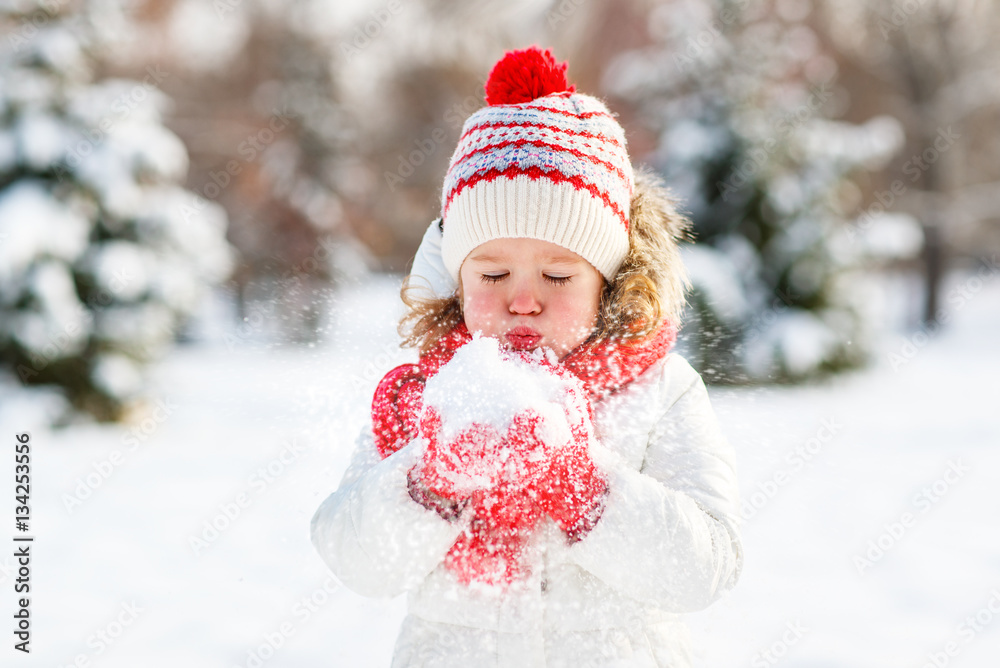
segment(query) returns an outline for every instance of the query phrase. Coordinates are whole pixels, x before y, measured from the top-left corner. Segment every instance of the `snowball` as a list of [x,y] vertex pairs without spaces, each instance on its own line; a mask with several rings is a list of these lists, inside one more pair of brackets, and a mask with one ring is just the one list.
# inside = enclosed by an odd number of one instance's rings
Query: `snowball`
[[427,381],[423,396],[424,405],[434,407],[442,416],[442,436],[445,441],[451,440],[474,422],[489,425],[504,433],[515,415],[530,408],[542,415],[546,428],[553,431],[544,434],[547,443],[564,443],[570,439],[562,404],[568,381],[556,375],[542,363],[542,355],[548,353],[550,361],[555,361],[551,351],[521,355],[502,350],[497,339],[475,335],[473,340],[459,349],[448,363]]

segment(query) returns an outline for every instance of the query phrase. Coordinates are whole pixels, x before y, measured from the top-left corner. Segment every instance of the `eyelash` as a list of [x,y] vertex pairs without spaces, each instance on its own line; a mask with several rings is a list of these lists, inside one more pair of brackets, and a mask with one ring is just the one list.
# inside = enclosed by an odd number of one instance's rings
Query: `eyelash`
[[[570,282],[573,276],[556,277],[543,274],[544,280],[555,285],[564,285]],[[481,280],[483,283],[494,284],[504,279],[509,274],[495,275],[481,274]]]

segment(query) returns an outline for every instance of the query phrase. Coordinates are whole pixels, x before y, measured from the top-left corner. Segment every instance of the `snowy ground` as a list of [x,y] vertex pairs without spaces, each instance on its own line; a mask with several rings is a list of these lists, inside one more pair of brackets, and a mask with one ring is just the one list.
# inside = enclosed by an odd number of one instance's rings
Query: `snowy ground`
[[[316,506],[337,485],[377,378],[412,354],[395,350],[396,281],[383,277],[346,294],[336,307],[346,318],[335,326],[329,347],[275,349],[255,343],[252,330],[233,341],[179,348],[155,373],[161,408],[125,427],[83,425],[51,432],[38,424],[39,403],[19,401],[0,390],[0,435],[11,443],[16,432],[31,430],[33,454],[32,651],[29,657],[13,651],[11,634],[0,653],[3,665],[136,667],[387,666],[404,602],[368,600],[348,592],[330,576],[309,543],[308,522]],[[691,616],[699,667],[763,666],[861,668],[943,666],[994,667],[1000,652],[1000,424],[998,413],[1000,283],[995,277],[980,285],[963,304],[951,303],[952,324],[928,341],[914,334],[886,336],[875,368],[810,387],[712,390],[715,408],[737,452],[748,519],[744,526],[745,568],[739,587],[708,610]],[[0,614],[10,621],[14,608],[12,547],[0,551]],[[0,460],[4,512],[13,513],[13,456]],[[952,276],[949,286],[974,287],[968,276]],[[896,352],[908,361],[893,370],[888,354]]]

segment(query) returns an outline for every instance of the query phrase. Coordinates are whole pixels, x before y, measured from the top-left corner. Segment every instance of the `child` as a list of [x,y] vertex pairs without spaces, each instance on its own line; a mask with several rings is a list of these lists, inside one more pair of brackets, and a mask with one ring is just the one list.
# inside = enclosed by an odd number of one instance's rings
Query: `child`
[[688,226],[654,179],[631,169],[623,131],[601,102],[566,85],[565,66],[535,47],[509,53],[495,66],[486,85],[487,106],[468,118],[444,181],[442,215],[427,231],[401,296],[410,309],[400,326],[408,344],[420,348],[420,364],[398,366],[383,378],[374,395],[371,424],[359,436],[355,456],[337,491],[324,501],[311,520],[312,541],[330,568],[350,588],[369,597],[409,593],[407,615],[396,643],[393,667],[690,666],[690,641],[680,613],[703,609],[736,583],[742,565],[733,452],[718,429],[704,384],[685,360],[671,352],[686,282],[676,246]]

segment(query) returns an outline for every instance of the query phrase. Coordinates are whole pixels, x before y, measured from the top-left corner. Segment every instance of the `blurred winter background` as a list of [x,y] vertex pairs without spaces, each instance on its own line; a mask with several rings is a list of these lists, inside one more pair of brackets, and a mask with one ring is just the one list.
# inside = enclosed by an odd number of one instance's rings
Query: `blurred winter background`
[[[698,666],[995,666],[1000,652],[1000,420],[997,416],[1000,330],[1000,5],[990,0],[659,0],[43,0],[0,0],[0,416],[2,513],[14,537],[14,435],[31,433],[31,654],[16,652],[11,634],[0,653],[11,666],[386,666],[404,603],[357,598],[329,575],[308,542],[308,518],[339,480],[378,378],[414,354],[397,348],[398,287],[423,231],[437,213],[440,183],[465,116],[481,106],[484,76],[505,48],[551,46],[580,90],[604,97],[626,128],[633,160],[661,172],[695,222],[697,241],[684,255],[694,283],[680,348],[710,384],[714,405],[740,460],[746,563],[741,585],[709,610],[691,616]],[[12,546],[0,558],[0,612],[11,620],[16,572]]]

